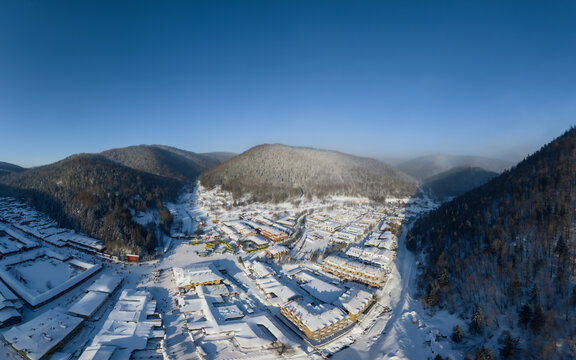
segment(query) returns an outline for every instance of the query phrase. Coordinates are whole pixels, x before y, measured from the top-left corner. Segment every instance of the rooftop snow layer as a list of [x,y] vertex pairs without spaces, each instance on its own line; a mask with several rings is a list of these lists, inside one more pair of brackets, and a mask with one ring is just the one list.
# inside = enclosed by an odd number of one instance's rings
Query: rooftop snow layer
[[118,276],[114,276],[110,274],[102,274],[86,291],[96,291],[110,294],[115,291],[123,280],[123,278]]
[[84,318],[91,318],[96,311],[101,307],[108,298],[110,294],[106,293],[93,291],[89,291],[69,309],[69,313],[80,316]]
[[3,338],[16,349],[25,353],[28,358],[35,360],[42,358],[49,352],[60,345],[64,340],[82,324],[83,320],[80,318],[66,314],[62,309],[57,308],[46,311],[34,319],[23,324],[15,326],[3,334]]

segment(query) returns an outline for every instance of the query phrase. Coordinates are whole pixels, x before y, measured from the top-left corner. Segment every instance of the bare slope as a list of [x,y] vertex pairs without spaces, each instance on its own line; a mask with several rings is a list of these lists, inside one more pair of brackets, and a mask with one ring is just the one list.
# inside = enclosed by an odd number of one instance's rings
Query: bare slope
[[474,167],[493,172],[500,173],[511,167],[513,163],[503,160],[473,156],[459,156],[443,154],[436,154],[412,159],[397,165],[398,169],[414,177],[422,180],[458,167]]
[[[510,170],[505,172],[488,183],[453,200],[416,222],[408,237],[410,249],[423,251],[426,259],[420,279],[423,302],[430,306],[444,307],[460,313],[469,320],[479,307],[481,314],[473,318],[483,323],[471,321],[470,332],[474,336],[513,329],[518,326],[522,329],[521,345],[526,351],[525,356],[535,356],[539,358],[570,357],[575,356],[572,337],[574,326],[565,320],[576,317],[576,239],[574,232],[576,221],[576,129],[573,128]],[[547,347],[551,341],[559,346]]]
[[238,196],[249,192],[255,201],[282,201],[304,197],[321,197],[334,194],[353,196],[363,196],[380,202],[388,196],[401,197],[413,195],[417,189],[415,180],[391,167],[376,160],[344,154],[339,152],[287,146],[266,144],[255,147],[225,162],[201,175],[200,180],[203,185],[209,187],[219,185]]

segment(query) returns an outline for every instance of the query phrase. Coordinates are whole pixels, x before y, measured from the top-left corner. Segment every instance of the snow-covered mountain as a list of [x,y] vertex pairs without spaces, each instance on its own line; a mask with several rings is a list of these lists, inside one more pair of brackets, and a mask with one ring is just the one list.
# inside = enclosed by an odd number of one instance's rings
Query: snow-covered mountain
[[390,166],[373,159],[354,156],[338,152],[308,148],[266,144],[255,147],[201,174],[200,180],[203,185],[210,188],[219,185],[239,196],[245,193],[250,193],[255,201],[281,201],[303,197],[322,197],[328,195],[362,196],[381,201],[388,196],[397,197],[407,197],[413,195],[417,189],[415,180]]

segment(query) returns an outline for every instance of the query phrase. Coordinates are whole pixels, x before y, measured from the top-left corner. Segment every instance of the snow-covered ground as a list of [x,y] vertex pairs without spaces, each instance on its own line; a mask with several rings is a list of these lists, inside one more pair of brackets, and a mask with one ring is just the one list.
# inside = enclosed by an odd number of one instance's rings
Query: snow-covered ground
[[[166,335],[164,344],[166,357],[170,359],[279,358],[320,358],[331,354],[336,359],[432,359],[436,354],[453,359],[461,358],[464,354],[452,348],[449,337],[455,324],[463,325],[460,320],[445,312],[430,316],[413,297],[415,289],[416,259],[404,246],[404,235],[398,238],[398,249],[387,269],[387,281],[381,289],[374,289],[362,284],[344,281],[321,271],[321,260],[310,260],[312,253],[322,253],[336,244],[333,233],[322,229],[322,221],[331,221],[367,231],[350,244],[364,245],[368,238],[374,239],[389,226],[385,219],[390,218],[390,224],[420,213],[437,205],[426,200],[395,199],[382,208],[371,208],[365,199],[337,198],[327,201],[316,200],[303,204],[254,204],[234,206],[232,198],[218,191],[195,188],[193,192],[183,194],[177,203],[165,205],[175,218],[171,241],[161,259],[141,264],[111,264],[72,248],[58,248],[41,242],[42,247],[74,256],[83,261],[100,265],[102,274],[125,279],[118,290],[113,293],[103,306],[61,350],[76,359],[99,331],[123,289],[144,289],[151,293],[163,318]],[[254,275],[243,267],[258,257],[273,270],[272,278],[289,293],[311,296],[327,303],[337,304],[337,298],[348,288],[356,287],[376,294],[376,302],[360,315],[358,322],[324,341],[311,343],[280,314],[280,310],[259,287]],[[235,327],[218,321],[221,310],[214,312],[217,319],[208,325],[213,329],[205,333],[185,330],[185,321],[197,321],[195,317],[181,313],[175,302],[179,294],[171,269],[175,267],[184,267],[199,263],[213,263],[231,288],[241,288],[241,294],[229,297],[224,304],[229,309],[240,309],[248,327],[237,326],[236,335],[229,331]],[[269,221],[281,231],[290,231],[287,245],[293,263],[276,262],[265,256],[265,251],[247,252],[238,247],[231,247],[234,253],[209,251],[206,258],[207,245],[193,243],[189,240],[201,227],[208,243],[216,239],[235,245],[242,237],[232,225],[239,221],[254,224],[257,217],[259,221]],[[24,309],[23,324],[56,306],[69,310],[101,275],[97,275],[33,311]],[[274,337],[261,328],[267,323],[272,333],[285,338],[286,349],[266,346]],[[0,358],[11,360],[20,357],[5,343],[0,341]],[[135,214],[141,221],[156,221],[155,214]],[[299,269],[305,269],[296,279],[288,278]],[[248,341],[241,336],[256,337]],[[223,329],[217,336],[214,329]],[[254,348],[247,349],[246,344],[252,344]],[[0,335],[11,327],[0,330]]]
[[406,230],[399,240],[398,254],[392,269],[392,275],[381,293],[381,304],[390,308],[391,312],[379,318],[349,347],[335,354],[333,358],[338,360],[355,359],[425,359],[434,358],[438,353],[442,358],[459,359],[464,357],[463,353],[452,348],[450,337],[454,326],[458,324],[462,326],[462,321],[445,311],[439,312],[432,316],[423,309],[420,302],[413,298],[415,290],[416,261],[413,254],[406,249],[404,242]]

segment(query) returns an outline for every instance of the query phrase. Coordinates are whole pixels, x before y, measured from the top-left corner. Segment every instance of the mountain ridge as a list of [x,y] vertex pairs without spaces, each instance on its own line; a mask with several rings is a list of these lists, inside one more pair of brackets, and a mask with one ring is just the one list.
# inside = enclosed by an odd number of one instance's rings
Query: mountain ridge
[[16,172],[26,171],[25,170],[27,169],[17,165],[5,162],[0,161],[0,175]]

